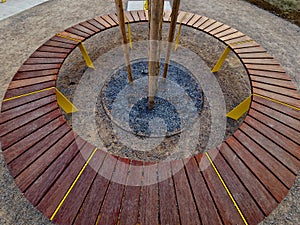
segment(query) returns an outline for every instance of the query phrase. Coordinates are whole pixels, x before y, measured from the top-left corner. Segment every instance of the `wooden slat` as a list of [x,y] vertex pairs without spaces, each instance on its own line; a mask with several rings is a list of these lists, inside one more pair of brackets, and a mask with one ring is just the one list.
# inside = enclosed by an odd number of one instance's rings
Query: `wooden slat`
[[176,195],[180,217],[180,220],[181,224],[201,224],[199,217],[198,211],[195,204],[193,197],[193,193],[191,191],[185,171],[183,162],[180,160],[176,160],[178,161],[172,161],[171,163],[174,182]]
[[[158,176],[162,181],[159,182],[159,192],[160,212],[160,224],[179,224],[179,217],[177,209],[177,205],[172,175],[170,162],[166,161],[167,162],[160,162],[158,165]],[[164,180],[161,179],[166,179]]]
[[76,156],[73,160],[63,172],[43,197],[37,206],[38,209],[45,215],[49,218],[50,218],[59,204],[79,173],[82,168],[86,162],[86,158],[85,160],[82,155],[90,155],[94,149],[94,147],[88,144],[86,144],[80,151],[81,153],[76,155]]
[[71,43],[66,43],[59,41],[52,40],[55,38],[53,38],[43,44],[46,46],[57,47],[68,49],[74,49],[76,47],[77,43],[76,41],[74,44],[74,41],[71,45]]
[[92,20],[88,20],[87,22],[92,25],[94,26],[101,31],[105,29],[105,26],[104,26],[94,19],[90,19]]
[[223,24],[223,23],[216,21],[216,22],[205,28],[204,31],[209,33],[210,32],[222,26]]
[[269,71],[280,72],[285,73],[284,69],[279,65],[270,65],[264,64],[266,65],[254,64],[244,64],[247,69],[258,70],[264,70]]
[[[204,178],[207,184],[209,189],[212,194],[213,200],[216,204],[221,217],[223,222],[223,224],[227,225],[228,224],[244,224],[244,223],[242,219],[230,198],[222,184],[213,168],[209,165],[203,172]],[[207,161],[209,160],[205,157],[204,157],[200,160],[204,161],[203,160]],[[209,161],[204,164],[209,164]]]
[[246,189],[232,170],[221,155],[217,153],[215,158],[214,159],[214,163],[224,181],[225,182],[233,197],[240,209],[247,222],[250,224],[257,224],[264,219],[264,215],[263,213]]
[[65,38],[66,37],[61,37],[56,35],[54,36],[49,40],[52,41],[59,42],[63,43],[68,44],[69,48],[72,44],[72,46],[76,46],[78,43],[78,41],[73,40]]
[[197,28],[203,30],[204,30],[208,27],[212,25],[216,22],[216,20],[210,19],[208,20]]
[[109,14],[109,17],[116,23],[114,24],[119,24],[119,19],[116,13],[112,14]]
[[[58,128],[60,126],[65,123],[65,121],[63,117],[58,117],[58,118],[52,121],[46,126],[43,127],[26,136],[22,141],[22,145],[21,146],[18,142],[8,148],[3,152],[5,159],[8,164],[23,153],[36,144],[37,144],[38,147],[40,145],[36,143],[38,143],[42,140],[54,130]],[[17,170],[15,173],[13,169],[12,172],[13,174],[17,174],[18,172]]]
[[299,160],[300,158],[300,146],[288,139],[284,136],[276,131],[255,119],[250,117],[246,117],[245,122],[253,128],[254,128],[268,138],[281,147],[285,149]]
[[140,19],[137,11],[130,11],[131,14],[135,22],[141,21],[140,20]]
[[44,45],[40,47],[36,50],[42,52],[46,52],[59,53],[65,53],[67,54],[71,52],[72,50],[67,48],[53,47]]
[[[242,48],[240,49],[235,49],[235,51],[241,58],[245,58],[245,55],[248,56],[249,59],[251,55],[251,58],[268,58],[272,58],[266,51],[263,47],[260,46],[258,47],[253,46],[255,47]],[[265,53],[263,54],[255,54],[257,53]],[[245,54],[248,53],[247,55]]]
[[128,178],[123,200],[122,203],[122,207],[120,215],[120,224],[128,224],[126,225],[138,224],[139,209],[140,199],[141,188],[142,182],[143,162],[135,161],[133,161],[130,167],[129,172]]
[[[171,20],[171,11],[165,11],[163,17],[163,21],[166,22],[170,22]],[[148,19],[148,13],[146,13],[147,21]]]
[[0,136],[3,136],[14,130],[18,129],[20,127],[24,126],[24,125],[33,121],[37,118],[38,118],[57,108],[57,106],[56,102],[54,102],[46,105],[42,106],[37,109],[30,112],[22,115],[22,116],[15,118],[0,125]]
[[111,25],[105,20],[101,17],[95,17],[94,19],[99,23],[106,29],[111,27]]
[[244,42],[247,42],[252,40],[251,38],[245,35],[243,36],[238,36],[240,37],[230,39],[225,41],[226,44],[230,46],[233,45]]
[[[204,225],[217,224],[215,225],[222,224],[222,221],[218,213],[218,211],[215,205],[209,190],[205,182],[202,174],[198,167],[196,160],[192,157],[185,165],[187,172],[189,180],[193,193],[200,215],[201,219],[201,223]],[[204,202],[205,202],[206,207],[202,207]]]
[[108,156],[104,159],[103,165],[98,172],[97,175],[86,197],[83,202],[80,210],[74,222],[75,225],[90,224],[95,224],[97,220],[98,214],[103,203],[107,189],[110,183],[111,178],[117,161],[116,160],[112,160],[112,157]]
[[75,137],[74,132],[70,132],[66,135],[56,143],[32,164],[27,168],[19,175],[15,178],[16,183],[23,193],[37,178],[41,175],[54,160],[74,141]]
[[90,36],[94,35],[95,33],[95,31],[88,28],[79,24],[72,27],[74,28],[89,35]]
[[158,194],[157,169],[156,165],[150,166],[146,166],[144,162],[144,166],[143,175],[144,173],[143,185],[141,189],[141,193],[140,214],[140,224],[142,225],[146,225],[159,224],[158,216],[159,214],[158,201],[159,203]]
[[242,132],[240,130],[236,131],[235,136],[244,146],[246,146],[247,150],[253,154],[256,158],[258,160],[267,168],[287,187],[291,187],[294,182],[295,178],[295,175],[290,171],[270,154],[261,147]]
[[255,47],[259,47],[260,45],[256,42],[252,40],[252,41],[243,42],[241,43],[237,43],[233,45],[231,45],[231,47],[233,50],[234,51],[238,49],[249,48]]
[[[181,21],[183,23],[181,24],[186,24],[191,20],[194,15],[193,13],[188,12],[184,12],[185,17],[182,21],[182,17],[181,16],[180,20],[178,16],[178,21]],[[181,13],[180,15],[182,15]]]
[[[33,101],[28,103],[12,109],[1,113],[0,124],[3,124],[8,121],[25,114],[29,112],[56,101],[56,97],[55,94],[53,94],[39,99],[35,101]],[[5,132],[5,130],[1,130],[0,132],[0,136],[2,136],[1,133],[4,132]],[[2,129],[4,129],[6,127],[2,125]]]
[[28,78],[28,79],[12,81],[9,86],[8,89],[12,89],[19,88],[27,86],[34,85],[40,83],[42,83],[52,81],[56,81],[56,75],[48,75],[50,76],[46,76],[35,78]]
[[44,171],[42,175],[28,188],[24,194],[25,194],[25,196],[34,206],[38,205],[40,201],[47,192],[49,190],[56,180],[63,172],[72,161],[76,155],[80,154],[79,152],[80,150],[86,142],[83,139],[77,138],[54,162],[48,167],[46,171]]
[[90,187],[92,184],[103,161],[106,154],[102,151],[97,150],[93,157],[86,168],[81,175],[76,184],[66,199],[64,203],[54,218],[53,222],[60,224],[72,224],[79,210],[81,205],[85,198],[88,192]]
[[226,30],[215,35],[213,35],[219,39],[225,36],[226,36],[237,33],[238,31],[237,30],[233,28],[230,28]]
[[100,29],[91,23],[89,22],[92,20],[88,20],[90,21],[87,21],[80,23],[80,25],[86,28],[87,28],[92,31],[96,33],[100,32],[102,30]]
[[250,78],[252,79],[252,76],[259,76],[269,78],[277,79],[282,80],[291,81],[291,78],[285,73],[276,72],[268,71],[258,70],[254,70],[248,69],[248,73],[250,74]]
[[283,105],[266,99],[257,96],[253,96],[253,101],[257,102],[258,103],[266,106],[270,108],[274,109],[292,117],[298,120],[300,120],[300,115],[299,110],[294,109],[290,107],[283,107]]
[[269,77],[255,76],[251,76],[251,80],[257,83],[263,83],[268,84],[274,86],[284,87],[289,89],[296,90],[296,88],[292,82],[290,81],[285,80],[281,80],[274,78]]
[[33,85],[20,88],[8,90],[5,95],[4,99],[5,99],[21,95],[30,93],[35,91],[39,91],[47,88],[54,87],[56,82],[54,81],[48,81],[50,82],[46,82]]
[[38,57],[40,58],[30,58],[25,61],[24,64],[30,65],[31,64],[62,64],[64,60],[64,58],[44,58]]
[[112,180],[113,180],[109,187],[102,207],[100,212],[98,216],[97,224],[110,225],[108,224],[114,225],[118,222],[118,218],[124,192],[129,166],[129,160],[118,160],[115,171],[114,172]]
[[79,35],[76,35],[76,34],[65,31],[61,31],[63,32],[60,32],[56,35],[60,36],[59,35],[63,36],[61,37],[68,40],[76,41],[74,42],[83,41],[85,40],[85,38]]
[[279,62],[277,60],[273,59],[242,59],[242,62],[246,64],[255,64],[270,65],[279,65]]
[[112,19],[109,15],[100,16],[104,19],[102,20],[104,20],[112,26],[117,26],[118,24],[113,20]]
[[8,134],[1,137],[2,149],[4,150],[14,144],[22,140],[20,139],[24,138],[36,130],[43,126],[47,123],[51,121],[60,116],[61,116],[61,112],[58,110],[54,110],[30,123],[23,126],[17,130],[14,131],[9,133]]
[[250,109],[248,113],[257,120],[263,123],[269,127],[275,130],[280,133],[281,133],[288,138],[292,140],[296,143],[299,144],[300,142],[299,136],[299,132],[298,132],[291,128],[287,126],[282,123],[275,120],[259,112],[252,109]]
[[208,18],[203,16],[192,26],[195,28],[197,28],[210,19]]
[[264,185],[266,188],[272,195],[276,200],[278,202],[282,201],[282,200],[285,196],[287,194],[288,190],[271,172],[252,155],[245,147],[238,142],[236,138],[232,137],[226,141],[231,148],[239,157],[243,162]]
[[[14,76],[13,80],[18,80],[32,78],[46,76],[51,75],[55,75],[57,76],[59,69],[51,69],[47,70],[32,71],[22,72],[16,72],[18,73]],[[33,59],[32,57],[31,59]],[[37,57],[36,59],[38,59]]]
[[240,128],[243,132],[254,137],[254,141],[264,148],[267,151],[279,161],[285,165],[288,168],[296,175],[300,168],[300,161],[288,152],[279,146],[277,145],[269,139],[264,136],[257,131],[246,124],[243,124]]
[[229,147],[225,142],[224,144],[222,144],[219,150],[221,154],[231,167],[244,185],[263,211],[265,215],[269,215],[277,205],[276,201],[273,197],[266,189],[260,181],[254,175],[249,169]]
[[193,18],[187,23],[188,26],[192,26],[202,17],[199,15],[194,14]]
[[8,101],[2,103],[2,107],[1,109],[2,113],[8,110],[12,109],[16,107],[18,107],[36,100],[38,100],[45,97],[56,94],[55,93],[55,89],[51,89],[40,92],[30,95]]
[[80,30],[76,29],[72,27],[69,28],[68,27],[65,31],[74,35],[79,36],[85,39],[89,37],[90,35]]
[[35,51],[31,56],[31,57],[36,58],[40,57],[45,58],[63,58],[63,59],[67,57],[68,53],[63,53],[51,52],[39,51]]
[[143,10],[139,10],[138,13],[140,20],[141,21],[146,21],[146,17],[145,13],[147,13]]
[[[251,82],[253,87],[268,91],[269,91],[284,95],[295,99],[295,103],[297,104],[297,101],[299,105],[300,96],[297,91],[297,90],[284,87],[277,86],[265,83],[262,83],[253,81]],[[280,81],[277,82],[280,83]]]
[[[292,118],[288,115],[281,113],[281,111],[277,111],[273,109],[262,105],[255,102],[252,102],[251,107],[252,108],[259,112],[264,114],[276,120],[281,122],[290,127],[291,127],[299,132],[300,130],[300,120],[299,120]],[[280,108],[284,108],[287,106],[282,105],[282,107]],[[299,113],[300,115],[300,112]]]
[[21,154],[15,159],[11,162],[8,165],[10,169],[11,174],[15,177],[18,175],[38,158],[49,148],[53,145],[59,140],[68,132],[70,131],[70,126],[69,128],[66,124],[60,125],[62,126],[56,125],[59,127],[54,127],[54,128],[53,132],[46,136],[41,138],[41,139],[31,147]]
[[18,72],[32,71],[41,70],[58,69],[62,66],[61,65],[60,63],[58,64],[40,64],[26,65],[22,65],[19,70]]
[[216,29],[213,30],[209,32],[210,34],[214,36],[231,28],[229,27],[231,26],[229,26],[225,24],[221,26]]
[[282,102],[298,108],[300,108],[300,104],[299,100],[296,99],[292,97],[284,95],[280,93],[273,92],[270,90],[265,90],[260,88],[254,87],[253,88],[253,93],[256,94],[264,96],[274,100]]
[[237,31],[239,32],[236,32],[232,34],[226,35],[221,37],[220,40],[225,41],[233,40],[234,39],[237,43],[238,41],[238,40],[236,41],[236,39],[240,38],[245,36],[245,34],[242,34],[244,33]]
[[124,14],[126,17],[125,21],[127,24],[127,22],[131,23],[135,21],[133,15],[132,16],[131,11],[125,11]]

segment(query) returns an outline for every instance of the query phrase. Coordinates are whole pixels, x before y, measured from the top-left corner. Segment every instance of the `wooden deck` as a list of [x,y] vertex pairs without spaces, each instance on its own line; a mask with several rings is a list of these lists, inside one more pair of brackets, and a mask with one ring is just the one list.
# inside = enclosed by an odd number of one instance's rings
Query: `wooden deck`
[[[34,52],[22,66],[14,77],[6,93],[2,106],[0,121],[0,134],[3,153],[11,173],[20,189],[31,203],[55,223],[63,225],[74,224],[150,224],[201,224],[205,225],[232,224],[258,224],[282,201],[292,186],[300,167],[300,97],[288,76],[276,60],[269,55],[265,49],[246,35],[220,22],[199,15],[188,13],[182,24],[205,32],[229,45],[244,65],[251,81],[253,97],[251,107],[243,124],[234,134],[217,148],[189,159],[153,164],[126,159],[110,155],[83,140],[68,126],[57,105],[54,87],[59,70],[67,56],[77,47],[78,40],[83,41],[100,32],[119,25],[115,14],[97,17],[74,26],[53,37]],[[127,17],[131,23],[147,21],[147,15],[144,11],[126,12]],[[165,22],[170,21],[170,13],[166,13],[164,17]],[[204,171],[199,165],[204,163],[208,166]],[[180,11],[178,22],[185,13]],[[183,168],[175,173],[177,167]]]

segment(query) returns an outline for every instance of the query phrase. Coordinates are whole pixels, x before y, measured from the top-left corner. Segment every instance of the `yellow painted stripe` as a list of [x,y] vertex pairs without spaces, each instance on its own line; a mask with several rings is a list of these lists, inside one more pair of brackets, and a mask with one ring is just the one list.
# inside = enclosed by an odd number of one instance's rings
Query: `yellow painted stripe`
[[267,100],[269,100],[273,102],[278,103],[280,104],[296,110],[300,111],[300,108],[297,107],[281,101],[277,100],[261,95],[257,94],[252,94],[255,96],[263,98]]
[[69,37],[65,35],[59,34],[60,33],[56,34],[56,36],[64,38],[70,40],[77,42],[83,42],[80,40],[75,38]]
[[16,99],[27,96],[38,93],[53,89],[56,87],[51,87],[49,88],[43,89],[36,91],[31,92],[24,94],[16,96],[9,98],[3,100],[3,102],[5,102]]
[[61,207],[72,190],[81,176],[87,166],[91,160],[98,149],[96,147],[93,152],[91,154],[86,162],[79,173],[78,174],[76,178],[68,190],[59,204],[53,214],[50,219],[52,221],[57,213]]
[[235,42],[228,45],[231,46],[232,46],[246,43],[255,41],[251,39],[252,40],[248,40],[237,42]]
[[218,177],[221,182],[227,193],[237,210],[243,221],[245,225],[249,225],[248,224],[243,214],[238,205],[234,199],[230,191],[224,181],[219,172],[214,164],[212,160],[207,152],[205,152],[206,156],[210,162],[210,163],[212,166]]

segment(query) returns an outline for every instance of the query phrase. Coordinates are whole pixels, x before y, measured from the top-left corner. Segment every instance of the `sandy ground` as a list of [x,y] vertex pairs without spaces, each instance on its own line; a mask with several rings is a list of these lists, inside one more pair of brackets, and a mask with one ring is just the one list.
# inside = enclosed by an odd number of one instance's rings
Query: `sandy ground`
[[[0,99],[2,99],[9,83],[16,71],[30,54],[44,42],[56,33],[70,26],[87,19],[114,11],[114,0],[99,1],[93,0],[88,1],[68,0],[52,0],[9,18],[0,22],[0,31],[1,35],[0,44],[1,62],[0,75]],[[286,21],[256,7],[242,0],[228,0],[224,1],[214,0],[207,1],[203,0],[194,1],[190,0],[183,0],[181,9],[203,15],[218,20],[236,28],[254,39],[269,51],[274,57],[280,61],[282,65],[294,81],[300,91],[300,53],[299,49],[300,33],[300,28]],[[26,224],[30,225],[41,224],[51,224],[48,220],[32,206],[22,195],[16,186],[6,167],[2,153],[0,156],[0,225],[13,225]],[[300,179],[299,175],[296,183],[282,203],[265,220],[262,224],[300,224]]]

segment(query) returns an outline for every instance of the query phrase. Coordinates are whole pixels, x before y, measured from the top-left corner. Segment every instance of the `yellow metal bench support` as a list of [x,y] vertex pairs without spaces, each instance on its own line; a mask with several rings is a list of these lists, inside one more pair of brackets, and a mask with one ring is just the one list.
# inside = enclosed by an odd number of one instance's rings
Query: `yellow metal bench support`
[[64,110],[67,114],[76,112],[79,110],[62,94],[56,87],[56,96],[58,105]]
[[227,57],[231,50],[229,46],[227,46],[223,52],[221,56],[218,61],[214,67],[211,71],[213,73],[218,72],[222,66],[226,58]]
[[175,43],[174,50],[176,51],[178,49],[180,37],[181,36],[182,24],[183,21],[186,17],[188,13],[187,11],[185,14],[180,21],[180,22],[177,35],[176,34]]
[[248,97],[232,110],[225,116],[231,118],[233,118],[231,119],[237,120],[242,116],[249,110],[251,102],[252,96],[251,94],[249,97]]
[[86,65],[90,68],[95,69],[95,68],[91,59],[90,58],[84,45],[83,42],[80,42],[78,46],[86,63]]

